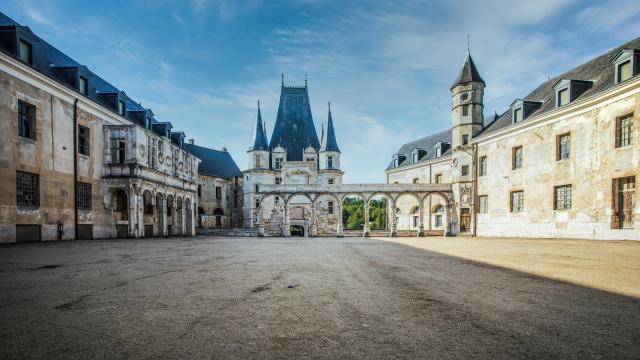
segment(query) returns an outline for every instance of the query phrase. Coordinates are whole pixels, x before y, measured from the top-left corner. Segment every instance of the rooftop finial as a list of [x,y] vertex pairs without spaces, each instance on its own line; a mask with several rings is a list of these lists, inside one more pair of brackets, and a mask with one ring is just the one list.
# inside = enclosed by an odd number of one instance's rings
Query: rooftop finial
[[470,50],[470,37],[468,33],[467,35],[467,51],[469,54]]
[[305,72],[305,87],[307,87],[307,75]]
[[281,82],[283,88],[284,86],[284,73],[281,73]]
[[329,113],[331,110],[330,105],[330,101],[328,101],[328,107]]
[[258,109],[260,109],[260,101],[258,98],[257,103]]

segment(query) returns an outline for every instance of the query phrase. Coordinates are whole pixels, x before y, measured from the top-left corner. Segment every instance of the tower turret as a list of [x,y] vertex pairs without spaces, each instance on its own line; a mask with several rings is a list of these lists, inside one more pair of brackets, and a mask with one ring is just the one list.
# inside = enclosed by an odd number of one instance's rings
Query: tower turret
[[260,103],[258,100],[258,105],[257,116],[252,138],[252,144],[247,151],[249,158],[249,169],[269,169],[269,147],[263,121],[262,120],[260,107]]

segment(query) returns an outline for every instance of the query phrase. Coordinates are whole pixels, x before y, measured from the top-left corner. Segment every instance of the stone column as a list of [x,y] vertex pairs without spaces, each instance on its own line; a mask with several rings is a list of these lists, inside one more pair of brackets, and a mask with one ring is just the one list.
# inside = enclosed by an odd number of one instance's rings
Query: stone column
[[261,208],[257,208],[256,221],[256,223],[258,231],[258,235],[259,237],[263,237],[264,235],[264,226],[262,222],[262,213]]
[[315,198],[311,203],[310,223],[309,230],[309,237],[315,237],[317,234],[316,218],[315,209]]
[[369,237],[370,235],[370,228],[369,219],[370,221],[369,214],[369,203],[368,199],[365,199],[364,204],[364,222],[363,237]]
[[129,235],[134,238],[138,238],[140,236],[139,227],[139,223],[141,218],[139,213],[138,213],[140,197],[136,195],[133,187],[129,187],[128,206],[129,230]]
[[397,229],[396,216],[395,211],[396,207],[395,203],[395,199],[392,199],[390,203],[391,211],[389,211],[390,221],[390,225],[389,236],[392,237],[396,237],[397,235]]
[[423,237],[424,235],[424,205],[423,203],[424,199],[421,199],[419,206],[419,215],[417,237]]
[[450,235],[451,227],[450,220],[450,216],[451,206],[448,202],[445,206],[445,210],[443,214],[444,235],[446,237]]
[[337,233],[337,237],[343,237],[344,235],[344,230],[342,214],[342,203],[340,199],[338,199],[337,209],[338,213],[338,218]]
[[284,204],[284,223],[283,236],[285,237],[289,237],[291,236],[290,229],[289,208],[288,199]]
[[160,221],[161,228],[159,232],[160,237],[161,236],[167,236],[167,215],[166,198],[163,197],[160,204],[158,206],[159,212],[158,217]]

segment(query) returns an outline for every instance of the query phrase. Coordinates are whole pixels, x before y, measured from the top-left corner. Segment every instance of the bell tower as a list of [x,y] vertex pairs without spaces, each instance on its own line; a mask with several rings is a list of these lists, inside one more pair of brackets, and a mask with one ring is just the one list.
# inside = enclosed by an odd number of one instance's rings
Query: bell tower
[[455,203],[452,209],[452,225],[450,231],[451,235],[464,234],[471,234],[473,230],[473,212],[475,211],[473,181],[475,175],[474,150],[471,144],[471,140],[480,133],[483,127],[483,99],[485,84],[478,71],[471,56],[468,48],[463,66],[456,80],[451,87],[452,105],[452,186]]

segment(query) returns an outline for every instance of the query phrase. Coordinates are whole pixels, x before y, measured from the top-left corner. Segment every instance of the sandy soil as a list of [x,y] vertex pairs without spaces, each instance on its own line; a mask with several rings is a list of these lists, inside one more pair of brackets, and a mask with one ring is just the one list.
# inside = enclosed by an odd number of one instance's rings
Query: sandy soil
[[158,359],[344,358],[355,359],[429,358],[438,359],[533,359],[550,358],[573,359],[637,359],[640,352],[640,298],[623,294],[637,294],[637,245],[624,243],[463,239],[400,239],[391,241],[355,238],[336,239],[220,238],[194,238],[61,242],[44,244],[0,246],[0,358],[77,359],[125,358]]

